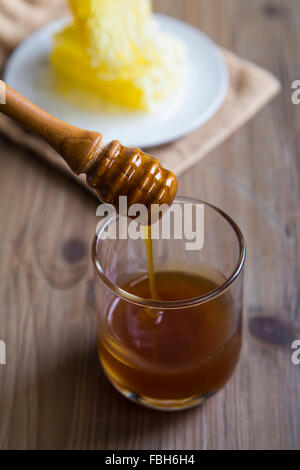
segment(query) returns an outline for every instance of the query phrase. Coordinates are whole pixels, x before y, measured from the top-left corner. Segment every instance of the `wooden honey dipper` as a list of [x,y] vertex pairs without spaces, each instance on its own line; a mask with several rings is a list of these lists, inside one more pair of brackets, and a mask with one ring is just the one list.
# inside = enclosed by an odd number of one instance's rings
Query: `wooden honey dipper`
[[128,206],[137,203],[145,204],[148,208],[153,204],[164,204],[171,205],[177,192],[177,181],[175,175],[162,167],[157,159],[143,152],[137,148],[125,148],[116,140],[104,146],[102,139],[102,134],[78,128],[60,120],[38,107],[4,83],[0,81],[0,86],[5,87],[6,97],[6,104],[0,104],[1,112],[17,121],[25,127],[43,139],[57,151],[76,175],[87,174],[87,184],[96,191],[101,202],[113,204],[118,210],[119,196],[128,196]]

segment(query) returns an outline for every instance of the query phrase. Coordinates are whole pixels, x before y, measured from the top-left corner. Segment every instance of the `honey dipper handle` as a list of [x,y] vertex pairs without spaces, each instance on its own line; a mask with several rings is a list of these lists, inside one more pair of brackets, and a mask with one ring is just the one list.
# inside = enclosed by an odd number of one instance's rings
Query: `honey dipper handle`
[[78,128],[56,118],[32,103],[0,80],[0,87],[4,87],[5,93],[5,103],[0,105],[0,112],[14,119],[26,128],[41,137],[61,155],[73,171],[77,175],[87,171],[98,157],[102,147],[102,135],[96,132],[88,131]]

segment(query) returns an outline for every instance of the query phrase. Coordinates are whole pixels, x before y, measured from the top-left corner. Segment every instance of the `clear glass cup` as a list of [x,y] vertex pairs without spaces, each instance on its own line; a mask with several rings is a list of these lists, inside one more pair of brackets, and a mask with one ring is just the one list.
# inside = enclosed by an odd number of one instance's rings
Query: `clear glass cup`
[[98,323],[99,355],[105,374],[116,389],[131,400],[152,408],[164,410],[179,410],[197,405],[221,389],[231,377],[238,362],[242,343],[243,271],[246,253],[243,236],[237,224],[224,212],[205,202],[179,197],[174,203],[184,211],[187,205],[203,209],[204,219],[203,233],[204,241],[202,248],[195,251],[186,250],[188,240],[184,237],[176,240],[175,225],[171,227],[170,239],[153,239],[153,254],[156,284],[160,300],[153,300],[147,291],[148,279],[148,266],[144,240],[120,239],[103,239],[103,233],[113,222],[118,227],[120,220],[119,215],[113,215],[107,220],[94,240],[92,251],[95,275],[95,292]]

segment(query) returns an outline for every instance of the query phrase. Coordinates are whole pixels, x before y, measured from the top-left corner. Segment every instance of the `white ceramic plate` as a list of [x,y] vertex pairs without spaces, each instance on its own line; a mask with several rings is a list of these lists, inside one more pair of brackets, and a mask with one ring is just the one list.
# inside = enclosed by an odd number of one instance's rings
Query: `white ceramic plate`
[[150,113],[126,111],[114,106],[85,107],[67,99],[55,90],[53,73],[48,60],[48,55],[51,49],[53,34],[63,28],[68,19],[61,19],[50,24],[34,33],[18,47],[9,60],[5,69],[4,80],[13,88],[38,105],[59,118],[79,127],[101,132],[105,142],[118,139],[125,145],[145,148],[163,144],[174,140],[183,136],[207,122],[221,106],[227,94],[229,80],[227,66],[217,46],[207,37],[197,29],[185,23],[173,18],[161,15],[156,16],[162,28],[183,40],[186,45],[188,56],[188,72],[184,83],[170,99],[160,105],[158,109]]

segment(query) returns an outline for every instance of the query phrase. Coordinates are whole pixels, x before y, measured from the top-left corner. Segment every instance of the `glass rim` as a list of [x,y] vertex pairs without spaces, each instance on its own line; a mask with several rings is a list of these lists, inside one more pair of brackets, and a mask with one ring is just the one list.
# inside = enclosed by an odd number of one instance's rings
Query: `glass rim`
[[143,307],[149,307],[153,309],[166,310],[183,309],[200,305],[215,299],[228,290],[231,285],[237,280],[243,269],[246,257],[246,250],[244,237],[239,227],[229,215],[212,204],[204,201],[191,198],[177,196],[174,200],[174,203],[188,203],[196,205],[204,205],[220,215],[224,219],[229,223],[236,235],[239,246],[239,256],[238,261],[233,271],[219,287],[204,295],[194,298],[177,301],[161,301],[150,299],[146,299],[127,292],[109,279],[102,268],[101,264],[97,258],[97,244],[102,232],[113,220],[117,220],[119,216],[114,214],[106,222],[101,229],[100,233],[95,235],[92,246],[92,258],[94,267],[102,282],[118,297],[130,303]]

